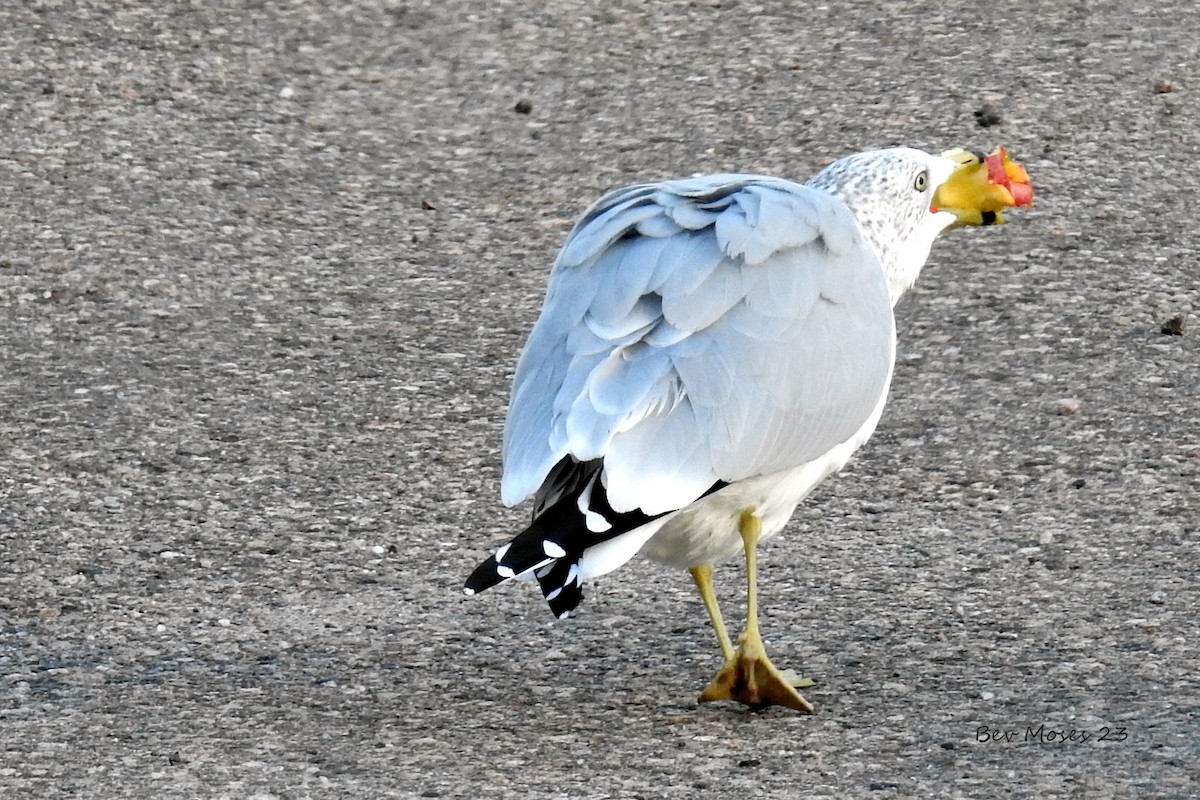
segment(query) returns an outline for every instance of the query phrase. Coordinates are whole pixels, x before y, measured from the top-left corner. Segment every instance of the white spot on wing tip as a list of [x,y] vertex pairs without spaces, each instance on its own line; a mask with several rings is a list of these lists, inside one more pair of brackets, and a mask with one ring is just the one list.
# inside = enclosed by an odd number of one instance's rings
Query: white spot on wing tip
[[612,529],[611,523],[601,514],[593,511],[587,510],[585,513],[585,524],[588,530],[595,533],[602,533]]
[[582,491],[577,501],[577,506],[585,519],[585,524],[588,530],[595,533],[602,533],[608,531],[612,526],[604,516],[590,509],[592,493],[598,475],[603,479],[603,473],[596,473]]
[[548,540],[543,540],[543,548],[546,555],[552,558],[562,558],[566,556],[566,551],[558,544]]
[[571,617],[571,611],[565,611],[558,615],[558,620],[565,620]]
[[469,587],[464,587],[464,594],[468,596],[472,596],[476,593],[475,590]]

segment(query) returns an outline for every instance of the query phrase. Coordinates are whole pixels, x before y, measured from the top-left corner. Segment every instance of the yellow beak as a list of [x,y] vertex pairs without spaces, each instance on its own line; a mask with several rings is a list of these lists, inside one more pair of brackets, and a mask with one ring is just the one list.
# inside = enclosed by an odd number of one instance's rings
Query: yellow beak
[[1033,190],[1027,174],[1021,165],[1010,160],[1004,148],[1000,148],[986,156],[979,152],[962,149],[949,150],[941,155],[958,163],[952,175],[936,190],[930,211],[953,213],[957,219],[950,227],[999,224],[1003,222],[1000,212],[1006,208],[1032,205]]

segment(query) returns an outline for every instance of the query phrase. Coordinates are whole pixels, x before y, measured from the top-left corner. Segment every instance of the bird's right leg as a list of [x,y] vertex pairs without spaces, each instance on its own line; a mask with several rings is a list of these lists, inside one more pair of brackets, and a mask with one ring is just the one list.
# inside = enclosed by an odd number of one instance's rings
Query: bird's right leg
[[761,521],[754,509],[747,509],[740,515],[739,530],[744,546],[747,574],[747,615],[745,628],[739,639],[739,645],[718,674],[700,695],[699,701],[734,700],[754,708],[777,704],[810,714],[814,708],[796,689],[796,683],[811,685],[810,682],[798,682],[794,674],[781,672],[767,657],[758,627],[756,547],[761,533]]

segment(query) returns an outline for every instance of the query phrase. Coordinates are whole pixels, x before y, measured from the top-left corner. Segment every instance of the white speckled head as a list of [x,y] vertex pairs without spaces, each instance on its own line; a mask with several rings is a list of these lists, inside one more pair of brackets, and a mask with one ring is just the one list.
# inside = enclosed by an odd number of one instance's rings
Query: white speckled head
[[809,181],[807,185],[838,197],[851,209],[886,271],[892,304],[915,282],[928,256],[933,240],[957,219],[952,213],[931,211],[932,199],[937,188],[950,177],[956,165],[950,159],[909,148],[895,148],[858,153],[835,162]]

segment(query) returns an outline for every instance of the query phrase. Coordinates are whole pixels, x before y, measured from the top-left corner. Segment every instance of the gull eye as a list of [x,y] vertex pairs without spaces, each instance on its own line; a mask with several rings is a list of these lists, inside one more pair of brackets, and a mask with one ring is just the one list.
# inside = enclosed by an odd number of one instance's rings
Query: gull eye
[[913,185],[914,189],[919,192],[923,192],[926,190],[928,183],[928,171],[923,171],[916,176]]

